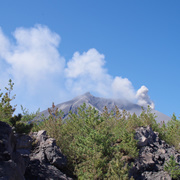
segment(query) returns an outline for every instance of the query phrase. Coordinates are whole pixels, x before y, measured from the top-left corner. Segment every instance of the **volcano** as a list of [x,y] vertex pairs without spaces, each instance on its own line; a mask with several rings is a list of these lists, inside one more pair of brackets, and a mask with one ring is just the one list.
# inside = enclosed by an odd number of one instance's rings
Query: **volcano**
[[[57,105],[54,107],[59,109],[57,110],[62,110],[64,113],[64,117],[67,117],[69,112],[70,111],[75,112],[78,107],[79,107],[85,103],[87,107],[89,106],[93,107],[101,113],[102,113],[105,105],[110,112],[116,105],[120,111],[121,111],[125,110],[131,114],[135,113],[136,115],[140,115],[142,111],[142,107],[140,105],[136,104],[133,103],[126,100],[116,99],[112,99],[97,97],[94,96],[90,93],[88,92],[84,94],[76,97],[69,101]],[[163,121],[166,123],[171,119],[170,117],[154,109],[153,108],[151,112],[155,114],[157,117],[156,116],[156,121],[159,123]],[[42,111],[41,114],[44,114],[45,117],[48,117],[49,115],[48,109],[44,111]],[[144,110],[147,110],[147,107],[143,107]]]

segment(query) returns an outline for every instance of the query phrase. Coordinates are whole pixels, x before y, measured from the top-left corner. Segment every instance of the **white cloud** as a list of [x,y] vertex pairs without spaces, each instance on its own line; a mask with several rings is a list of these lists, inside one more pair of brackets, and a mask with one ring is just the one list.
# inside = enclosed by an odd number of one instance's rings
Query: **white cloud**
[[57,83],[62,83],[63,79],[63,73],[65,64],[65,60],[62,56],[61,58],[58,48],[60,41],[60,36],[57,34],[49,30],[47,26],[37,25],[31,28],[17,28],[13,34],[14,39],[11,42],[3,33],[0,29],[0,64],[4,69],[0,72],[1,78],[1,82],[3,81],[2,79],[6,79],[6,85],[8,78],[12,78],[15,83],[15,93],[17,94],[17,98],[22,99],[19,105],[24,103],[28,106],[42,106],[46,105],[46,107],[51,104],[51,102],[63,96],[58,93],[63,92],[63,88]]
[[135,91],[133,87],[131,82],[126,78],[119,77],[115,77],[115,78],[112,83],[112,89],[114,96],[114,97],[119,98],[125,99],[131,101],[131,102],[135,102]]
[[9,38],[4,35],[0,28],[0,77],[1,75],[0,83],[7,81],[10,77],[14,80],[16,88],[16,93],[21,105],[24,101],[26,107],[32,106],[44,108],[51,105],[51,102],[59,103],[72,97],[89,91],[98,96],[111,97],[125,99],[134,102],[138,102],[139,105],[145,106],[149,105],[154,108],[154,105],[148,95],[148,90],[144,85],[136,92],[131,82],[127,78],[123,78],[118,76],[114,78],[114,77],[110,75],[105,67],[105,56],[101,54],[94,48],[80,54],[79,52],[75,52],[72,58],[66,63],[64,58],[60,54],[58,48],[60,41],[60,36],[49,29],[47,26],[37,25],[31,28],[17,28],[13,34],[14,41],[10,41]]
[[149,91],[147,87],[145,86],[141,86],[141,88],[137,91],[136,96],[136,97],[138,101],[137,103],[141,106],[143,106],[147,107],[149,105],[153,110],[155,106],[154,104],[150,98],[148,94],[148,90]]
[[35,27],[28,29],[23,28],[19,28],[13,33],[15,40],[15,44],[10,43],[7,38],[3,35],[1,31],[0,35],[1,39],[4,45],[4,49],[0,49],[0,54],[11,67],[9,71],[13,76],[16,82],[20,83],[25,81],[31,84],[31,86],[36,85],[39,81],[44,79],[48,76],[51,76],[52,74],[62,72],[64,65],[64,59],[60,55],[57,49],[60,41],[60,37],[56,34],[50,31],[46,26],[36,25]]
[[114,78],[109,74],[108,75],[107,69],[104,68],[105,62],[105,57],[104,55],[99,53],[96,49],[91,49],[86,52],[83,52],[81,55],[79,52],[75,52],[71,60],[67,63],[67,67],[65,70],[65,74],[67,79],[66,84],[68,90],[76,95],[81,94],[88,91],[93,92],[100,96],[110,97],[124,99],[130,101],[134,103],[138,102],[139,105],[147,107],[147,105],[150,105],[154,109],[154,105],[150,99],[148,95],[148,89],[143,88],[146,86],[143,86],[136,92],[132,84],[127,78],[123,78],[118,76]]
[[8,56],[10,52],[10,43],[8,39],[3,33],[1,27],[0,28],[0,44],[1,42],[0,51],[0,56],[1,58],[5,58],[8,57]]
[[109,93],[109,84],[110,84],[112,80],[111,75],[107,74],[107,70],[103,67],[105,64],[105,59],[104,55],[99,53],[96,49],[91,49],[86,52],[82,53],[82,56],[79,52],[75,52],[71,60],[67,63],[67,67],[65,70],[65,75],[67,79],[67,88],[76,94],[80,94],[87,91],[95,92],[101,94],[99,95],[107,96]]

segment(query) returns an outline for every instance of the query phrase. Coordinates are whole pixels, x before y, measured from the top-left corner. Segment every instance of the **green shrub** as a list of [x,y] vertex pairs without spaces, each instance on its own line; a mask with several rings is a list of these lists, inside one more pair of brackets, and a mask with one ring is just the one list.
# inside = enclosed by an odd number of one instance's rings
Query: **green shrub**
[[158,131],[161,139],[165,140],[168,144],[173,146],[178,150],[180,150],[180,119],[179,121],[175,115],[174,113],[171,119],[167,124],[163,123],[160,125]]
[[166,130],[165,139],[167,143],[176,147],[176,149],[180,150],[180,122],[176,117],[174,113],[171,119],[172,120],[168,122],[166,128]]
[[[132,165],[131,163],[138,155],[137,142],[134,138],[135,128],[142,126],[150,126],[155,131],[159,132],[161,138],[173,145],[179,142],[179,121],[174,117],[167,125],[163,124],[158,124],[155,119],[155,115],[151,113],[151,109],[143,110],[140,116],[134,114],[132,115],[125,110],[121,112],[117,107],[110,113],[105,106],[103,113],[101,114],[95,109],[90,106],[88,107],[84,104],[77,109],[75,113],[70,112],[65,121],[63,119],[63,113],[54,107],[54,103],[49,111],[50,116],[43,121],[33,127],[33,130],[39,130],[43,129],[47,131],[48,135],[56,139],[57,144],[68,159],[68,167],[70,171],[80,179],[120,179],[124,180],[130,178],[128,173]],[[178,139],[169,138],[173,134]]]
[[40,112],[40,109],[39,109],[34,113],[29,113],[29,110],[25,108],[21,105],[22,116],[21,121],[26,123],[32,121],[35,117],[39,116]]
[[29,133],[31,130],[33,126],[33,124],[28,124],[21,121],[22,120],[22,116],[21,114],[15,115],[12,114],[15,112],[15,107],[17,106],[12,106],[11,104],[12,100],[16,99],[14,94],[11,98],[11,93],[13,89],[14,83],[13,84],[11,79],[10,78],[8,85],[10,87],[5,87],[6,92],[0,94],[0,120],[5,122],[14,127],[14,130],[18,133]]
[[[115,155],[109,163],[108,165],[108,169],[107,174],[105,179],[112,180],[118,179],[119,180],[129,180],[129,178],[128,174],[131,167],[125,160],[122,160],[123,155],[121,155],[123,154],[119,152],[115,154]],[[133,179],[132,177],[131,179]]]
[[12,106],[11,103],[12,100],[15,99],[15,95],[14,94],[11,98],[11,92],[13,89],[14,82],[13,84],[11,79],[10,78],[8,85],[10,87],[5,87],[6,92],[4,93],[0,93],[0,120],[5,122],[9,124],[9,121],[13,114],[15,110],[15,106]]
[[180,179],[180,167],[178,163],[176,163],[174,156],[171,156],[169,162],[168,161],[164,168],[164,170],[168,172],[170,174],[171,178],[179,180],[177,179]]
[[69,164],[69,169],[77,175],[78,179],[101,179],[108,178],[110,174],[113,174],[113,177],[119,176],[120,173],[124,177],[128,177],[128,169],[130,168],[130,164],[126,163],[125,170],[123,167],[124,163],[125,162],[121,163],[122,171],[113,171],[113,169],[117,169],[116,165],[114,162],[118,160],[119,153],[123,156],[128,155],[132,158],[138,156],[137,143],[134,139],[134,131],[132,130],[127,131],[126,128],[127,112],[125,111],[122,113],[117,109],[113,112],[108,113],[108,110],[105,108],[103,113],[100,116],[99,112],[90,106],[88,107],[84,104],[78,108],[76,113],[70,112],[68,117],[64,123],[62,120],[62,115],[59,115],[57,109],[51,109],[49,118],[43,122],[39,124],[39,129],[45,129],[49,135],[55,138],[62,151],[68,158]]
[[19,113],[17,117],[16,115],[10,118],[9,123],[12,127],[14,127],[15,132],[18,133],[23,133],[28,134],[31,130],[33,126],[33,124],[28,124],[21,121],[22,117],[21,113],[20,115]]

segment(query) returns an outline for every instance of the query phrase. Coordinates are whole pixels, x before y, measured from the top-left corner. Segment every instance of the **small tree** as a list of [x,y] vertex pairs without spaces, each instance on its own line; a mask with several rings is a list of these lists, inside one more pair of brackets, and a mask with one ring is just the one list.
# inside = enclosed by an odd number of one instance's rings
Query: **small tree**
[[15,95],[14,94],[11,98],[11,91],[13,90],[14,82],[13,84],[11,79],[10,79],[8,84],[9,86],[10,87],[5,87],[5,90],[8,91],[4,93],[0,93],[0,120],[5,122],[9,123],[9,121],[13,114],[15,110],[15,107],[17,106],[12,106],[11,103],[12,100],[15,99]]
[[11,105],[11,101],[15,99],[15,95],[14,94],[11,98],[11,93],[13,89],[14,83],[13,84],[11,79],[10,78],[8,85],[10,87],[5,87],[6,92],[4,93],[0,93],[0,121],[3,121],[9,124],[9,125],[14,127],[16,132],[19,133],[29,133],[31,129],[33,126],[33,124],[28,124],[21,122],[22,118],[22,115],[20,114],[12,116],[15,110],[16,105],[14,106]]

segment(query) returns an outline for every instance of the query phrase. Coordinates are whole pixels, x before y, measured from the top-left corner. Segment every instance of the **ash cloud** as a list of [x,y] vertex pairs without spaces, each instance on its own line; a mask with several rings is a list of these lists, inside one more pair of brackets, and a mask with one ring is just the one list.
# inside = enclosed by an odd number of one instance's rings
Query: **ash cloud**
[[149,105],[153,110],[155,107],[154,102],[151,100],[148,94],[148,90],[149,91],[147,87],[145,86],[141,86],[140,90],[139,88],[136,94],[136,97],[138,101],[137,100],[137,104],[140,104],[138,105],[147,107]]

